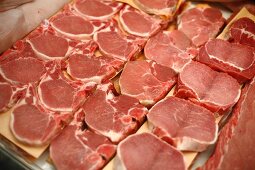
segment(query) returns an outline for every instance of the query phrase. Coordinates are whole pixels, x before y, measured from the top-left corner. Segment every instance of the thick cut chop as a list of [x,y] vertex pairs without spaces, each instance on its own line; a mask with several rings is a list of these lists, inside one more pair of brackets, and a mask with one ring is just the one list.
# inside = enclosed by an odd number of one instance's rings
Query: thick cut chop
[[169,16],[177,9],[175,9],[177,5],[178,1],[179,0],[134,0],[134,3],[143,11],[150,14],[161,15]]
[[74,8],[77,12],[80,15],[90,20],[104,20],[111,19],[123,6],[124,5],[120,2],[105,0],[76,0],[74,4]]
[[215,120],[214,114],[208,110],[201,106],[195,104],[187,100],[182,99],[175,97],[167,97],[159,102],[151,108],[147,116],[149,121],[153,126],[153,133],[157,135],[157,136],[175,146],[178,150],[195,151],[201,152],[206,149],[208,145],[212,144],[216,141],[217,137],[217,133],[218,127]]
[[36,55],[43,60],[50,60],[63,59],[67,57],[71,52],[73,48],[74,44],[68,39],[57,35],[55,31],[50,27],[48,22],[44,22],[41,27],[38,28],[29,35],[26,40],[31,46]]
[[138,61],[133,61],[127,62],[120,77],[119,83],[120,85],[121,93],[138,99],[142,104],[150,106],[164,97],[170,90],[176,82],[176,73],[170,68],[160,65],[153,61],[147,60],[142,60]]
[[43,62],[35,58],[29,58],[31,57],[24,58],[20,58],[22,57],[16,59],[9,61],[10,62],[4,64],[0,64],[0,74],[8,81],[13,84],[25,84],[38,82],[45,73],[46,71],[45,67]]
[[239,170],[246,170],[255,169],[255,156],[254,158],[255,149],[253,145],[255,140],[255,105],[255,78],[249,83],[247,83],[242,91],[241,97],[237,104],[233,110],[232,114],[227,124],[223,128],[220,133],[219,137],[214,153],[207,162],[201,169],[208,170],[214,169],[221,170],[230,170],[234,169]]
[[181,31],[175,30],[170,32],[168,31],[159,32],[158,34],[150,38],[146,44],[144,50],[145,56],[147,59],[156,61],[159,64],[169,67],[173,69],[177,72],[180,72],[186,64],[188,64],[197,53],[196,49],[189,38],[183,33]]
[[83,107],[85,114],[85,120],[88,126],[95,131],[111,139],[112,142],[118,142],[130,134],[135,132],[142,123],[143,122],[148,111],[145,107],[141,105],[137,99],[127,96],[123,95],[115,96],[113,92],[113,85],[110,83],[98,86],[97,90],[90,96],[88,98],[84,103]]
[[207,42],[210,38],[215,38],[224,24],[225,20],[222,16],[222,14],[220,10],[215,8],[209,8],[211,7],[207,8],[193,8],[188,10],[184,12],[180,15],[178,23],[179,23],[178,27],[178,31],[179,30],[185,33],[192,41],[194,45],[199,46],[200,46]]
[[89,84],[86,84],[79,81],[71,81],[65,77],[61,71],[59,63],[52,62],[51,69],[48,70],[47,74],[43,77],[38,86],[38,94],[43,106],[48,109],[54,111],[72,112],[73,111],[77,109],[83,103],[87,96],[88,92],[88,91],[92,89],[94,85],[93,83]]
[[147,14],[135,9],[130,6],[126,5],[120,12],[119,16],[119,20],[124,30],[130,34],[137,36],[144,37],[149,37],[153,35],[158,32],[161,28],[160,24],[161,22],[161,20],[154,18],[151,16]]
[[75,12],[71,5],[69,5],[60,13],[58,15],[54,16],[50,19],[51,26],[59,33],[67,37],[72,39],[83,40],[92,39],[93,34],[98,30],[104,26],[104,23],[99,21],[93,21],[87,20],[80,16],[75,14]]
[[255,74],[255,49],[245,45],[234,43],[230,43],[227,41],[222,40],[218,39],[214,39],[209,41],[200,49],[200,51],[197,60],[201,62],[210,66],[211,68],[222,71],[227,73],[238,80],[241,84],[242,83],[253,78]]
[[72,54],[67,61],[67,73],[73,78],[77,80],[80,80],[84,82],[90,82],[101,83],[108,80],[113,77],[123,68],[124,62],[121,60],[116,59],[104,56],[101,56],[97,57],[93,55],[77,54]]
[[24,85],[30,83],[35,83],[39,81],[45,73],[46,71],[45,62],[39,59],[32,49],[30,45],[22,40],[19,41],[15,43],[13,48],[6,51],[0,58],[0,75],[6,80],[12,84],[20,86],[20,85]]
[[135,134],[128,137],[119,144],[117,149],[117,153],[119,161],[117,166],[119,169],[134,170],[171,170],[169,169],[178,170],[185,170],[186,168],[184,160],[183,154],[170,145],[160,139],[154,135],[150,133],[143,133],[141,134]]
[[105,137],[95,133],[85,128],[84,117],[84,113],[81,109],[75,113],[74,120],[64,129],[62,133],[51,142],[50,149],[50,156],[54,164],[58,170],[79,170],[83,169],[90,170],[94,170],[101,169],[110,159],[114,154],[117,147],[114,145]]
[[239,83],[232,77],[225,73],[218,72],[213,70],[209,67],[205,65],[198,62],[192,61],[191,63],[185,66],[183,70],[179,75],[177,87],[175,93],[177,97],[185,98],[190,100],[193,102],[203,106],[215,113],[222,114],[230,110],[233,105],[237,102],[240,96],[241,91]]
[[43,107],[40,101],[36,92],[36,88],[30,84],[27,88],[26,94],[23,97],[15,106],[11,112],[10,128],[13,134],[17,140],[26,144],[33,145],[43,145],[48,143],[56,136],[57,136],[65,125],[70,122],[72,115],[70,112],[63,112],[61,113],[53,112]]
[[98,44],[100,52],[105,55],[114,58],[120,59],[125,61],[134,59],[144,45],[145,41],[144,39],[136,37],[125,36],[119,29],[117,24],[115,20],[112,20],[107,27],[95,33],[93,37],[94,41]]
[[250,46],[254,48],[255,48],[255,22],[252,20],[246,17],[243,17],[234,22],[230,29],[230,35],[233,40],[238,43]]

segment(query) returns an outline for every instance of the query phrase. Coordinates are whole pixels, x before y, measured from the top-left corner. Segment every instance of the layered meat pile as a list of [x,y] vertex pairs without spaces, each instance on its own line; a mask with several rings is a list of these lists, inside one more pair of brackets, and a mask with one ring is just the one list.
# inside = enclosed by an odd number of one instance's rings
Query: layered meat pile
[[[56,168],[61,170],[78,169],[102,169],[117,151],[116,169],[188,169],[182,151],[192,151],[201,152],[217,141],[218,131],[217,116],[228,114],[234,107],[234,113],[241,125],[228,125],[220,135],[216,158],[221,157],[221,162],[214,162],[213,157],[204,168],[217,167],[228,167],[223,162],[229,160],[228,152],[221,153],[229,129],[236,128],[236,133],[229,136],[227,145],[232,152],[238,129],[245,130],[244,121],[249,113],[245,108],[254,111],[254,107],[247,106],[253,100],[252,95],[254,81],[249,85],[255,74],[254,21],[248,18],[243,18],[233,23],[229,31],[230,36],[228,40],[215,39],[221,31],[225,22],[220,10],[212,7],[197,7],[183,10],[178,18],[176,30],[166,29],[174,24],[170,22],[181,3],[175,0],[155,1],[134,0],[139,10],[118,1],[100,0],[77,0],[65,6],[59,13],[44,21],[39,27],[22,40],[15,43],[12,48],[3,53],[0,59],[0,111],[5,112],[11,108],[10,129],[17,140],[28,145],[41,145],[50,144],[50,156]],[[147,119],[151,126],[150,133],[134,134]],[[242,91],[241,87],[244,82],[247,87]],[[251,167],[243,165],[242,168]]]

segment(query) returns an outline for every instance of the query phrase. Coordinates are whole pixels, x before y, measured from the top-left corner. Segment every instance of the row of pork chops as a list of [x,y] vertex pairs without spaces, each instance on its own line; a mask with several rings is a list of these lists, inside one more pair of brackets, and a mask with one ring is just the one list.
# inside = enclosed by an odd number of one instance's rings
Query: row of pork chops
[[[230,41],[213,39],[219,32],[225,21],[218,9],[210,8],[193,8],[182,13],[178,19],[178,29],[171,31],[162,31],[166,26],[166,22],[161,20],[159,16],[169,12],[178,2],[153,3],[142,0],[134,1],[144,12],[139,11],[122,3],[103,0],[78,0],[73,3],[65,6],[63,10],[45,22],[23,40],[19,41],[9,50],[0,57],[0,109],[3,113],[11,108],[11,117],[10,128],[16,138],[20,141],[29,145],[42,145],[50,143],[50,155],[57,169],[100,169],[112,158],[117,150],[118,159],[116,169],[186,169],[184,158],[180,151],[202,151],[217,140],[218,127],[215,121],[215,116],[228,113],[238,101],[241,94],[241,84],[250,80],[255,76],[254,22],[247,18],[240,19],[234,23],[230,30]],[[142,125],[146,117],[152,126],[152,133],[147,133],[131,135]],[[120,95],[109,80],[121,72],[118,82],[121,93]],[[235,110],[239,114],[247,99],[247,90],[242,94],[242,99]],[[137,60],[137,55],[144,49],[145,60]],[[174,96],[165,97],[175,84]],[[97,49],[102,55],[97,55]]]

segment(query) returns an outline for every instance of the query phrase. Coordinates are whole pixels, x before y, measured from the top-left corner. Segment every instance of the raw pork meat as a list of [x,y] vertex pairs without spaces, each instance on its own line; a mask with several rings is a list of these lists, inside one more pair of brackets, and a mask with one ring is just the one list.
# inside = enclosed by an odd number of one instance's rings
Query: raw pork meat
[[216,36],[219,32],[221,28],[224,24],[225,20],[222,16],[222,14],[220,10],[215,8],[209,8],[193,8],[188,10],[184,12],[180,15],[178,23],[179,23],[178,27],[178,31],[179,30],[185,33],[192,41],[194,45],[199,46],[203,45],[206,42],[210,39],[216,37]]
[[121,93],[125,95],[137,98],[142,104],[150,106],[156,102],[164,97],[170,90],[176,82],[176,73],[171,69],[167,67],[160,65],[153,61],[145,60],[141,60],[139,61],[131,61],[126,64],[120,77],[119,83],[121,89]]
[[179,150],[184,150],[201,152],[207,148],[207,146],[216,142],[217,137],[217,133],[218,127],[213,113],[203,107],[196,105],[189,101],[175,97],[167,97],[159,102],[151,108],[147,116],[149,121],[153,126],[153,133],[157,135],[157,136],[173,145]]
[[190,62],[193,57],[197,54],[197,50],[194,48],[192,43],[188,37],[183,33],[181,31],[176,30],[169,32],[170,31],[165,31],[161,32],[154,36],[150,38],[146,44],[144,49],[145,57],[148,59],[156,61],[159,64],[169,67],[173,69],[177,72],[180,72],[186,64]]
[[112,18],[114,14],[116,14],[123,6],[124,5],[120,2],[105,0],[76,0],[74,4],[74,7],[78,14],[90,20],[106,20]]
[[124,138],[131,133],[134,133],[144,120],[147,113],[147,109],[141,105],[137,99],[125,95],[115,96],[114,93],[113,85],[110,83],[98,86],[97,90],[90,96],[88,98],[84,103],[83,107],[85,114],[85,121],[90,128],[99,133],[111,139],[112,142],[118,142]]
[[46,21],[42,26],[38,28],[28,36],[27,40],[38,57],[44,60],[48,60],[63,59],[67,57],[71,52],[72,48],[73,50],[73,44],[71,47],[71,43],[68,39],[55,35],[56,33],[52,30],[51,30]]
[[73,10],[71,6],[69,5],[70,6],[66,6],[62,12],[57,15],[52,17],[50,20],[51,25],[56,31],[65,36],[69,38],[74,39],[81,40],[92,39],[93,34],[104,26],[104,23],[102,22],[96,21],[92,21],[86,20],[80,16],[73,14]]
[[145,0],[134,0],[134,3],[143,11],[150,14],[163,15],[168,16],[172,14],[174,12],[178,2],[178,0]]
[[92,170],[101,169],[110,159],[115,154],[116,146],[111,143],[106,137],[102,136],[90,131],[90,130],[86,129],[86,125],[84,121],[84,112],[80,109],[75,115],[74,119],[63,131],[60,135],[51,142],[50,151],[50,156],[54,163],[54,164],[58,170],[71,170],[69,169],[76,170],[87,169]]
[[38,92],[40,100],[41,101],[43,106],[48,109],[53,111],[57,111],[70,112],[75,111],[85,100],[89,91],[93,88],[94,84],[85,84],[81,82],[77,81],[71,81],[65,77],[61,71],[59,63],[52,62],[51,69],[44,76],[40,82],[38,86]]
[[126,61],[127,60],[131,60],[136,57],[136,54],[138,54],[145,43],[145,40],[143,39],[132,37],[128,37],[122,34],[120,30],[119,31],[118,26],[115,20],[112,20],[106,28],[99,31],[95,33],[93,37],[94,41],[98,44],[100,52],[105,55],[111,57],[119,59]]
[[190,100],[195,103],[196,103],[205,107],[213,112],[217,112],[218,114],[222,114],[230,110],[233,105],[237,102],[240,96],[241,91],[239,83],[232,77],[225,73],[218,72],[213,70],[209,67],[205,65],[198,62],[192,61],[191,63],[185,66],[183,70],[179,75],[178,84],[175,92],[177,97],[185,98]]
[[0,113],[2,113],[8,110],[9,109],[17,102],[19,98],[23,95],[25,87],[17,87],[10,84],[9,83],[0,81]]
[[119,20],[121,24],[121,25],[125,31],[136,36],[145,37],[149,37],[153,35],[158,32],[161,28],[160,24],[161,22],[161,20],[154,18],[153,17],[131,7],[127,5],[120,11],[119,18]]
[[5,64],[13,60],[20,58],[34,58],[38,59],[37,55],[35,53],[29,43],[23,40],[19,40],[14,44],[12,48],[9,49],[2,54],[0,58],[0,65]]
[[135,134],[128,137],[119,144],[117,149],[117,153],[119,161],[118,169],[137,170],[167,170],[171,169],[176,170],[185,170],[186,168],[184,159],[183,154],[170,145],[166,143],[150,133],[143,133],[141,134]]
[[247,45],[255,48],[255,22],[252,20],[246,17],[243,17],[234,22],[232,26],[230,28],[230,35],[231,37],[234,41],[235,42],[245,45]]
[[23,41],[20,41],[15,44],[14,49],[10,49],[4,53],[1,57],[0,62],[0,75],[6,80],[12,84],[21,85],[38,82],[45,73],[46,71],[45,64],[43,61],[39,60],[28,43],[24,43]]
[[0,74],[7,80],[13,84],[26,84],[36,82],[38,82],[46,71],[44,65],[44,63],[37,59],[33,58],[18,58],[16,59],[11,61],[5,64],[0,65]]
[[105,81],[108,80],[116,75],[122,68],[124,64],[125,63],[121,60],[116,59],[104,56],[99,56],[97,57],[93,55],[76,54],[72,54],[67,61],[67,73],[73,78],[77,80],[80,80],[84,82],[89,82],[91,81],[96,83],[100,83]]
[[228,122],[223,128],[220,133],[219,137],[214,153],[204,166],[200,169],[209,170],[213,169],[222,170],[230,170],[234,169],[241,170],[255,169],[255,159],[254,155],[255,151],[254,145],[255,137],[255,102],[255,78],[249,83],[247,83],[242,91],[241,97],[234,109],[231,117]]
[[197,60],[208,65],[213,68],[227,73],[235,78],[241,83],[253,78],[255,74],[255,51],[254,49],[244,45],[234,43],[230,43],[226,41],[218,39],[215,39],[208,41],[200,50]]
[[33,145],[43,145],[51,141],[55,136],[59,134],[64,125],[70,122],[72,114],[68,112],[64,112],[62,113],[49,111],[49,110],[44,108],[38,98],[35,87],[33,85],[29,85],[26,92],[25,96],[17,103],[11,113],[10,128],[15,137],[20,141],[26,144]]

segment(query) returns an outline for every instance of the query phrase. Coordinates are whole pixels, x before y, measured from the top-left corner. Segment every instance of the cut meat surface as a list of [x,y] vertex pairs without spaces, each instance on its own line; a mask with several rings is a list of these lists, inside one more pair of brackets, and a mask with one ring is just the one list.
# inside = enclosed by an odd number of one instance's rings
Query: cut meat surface
[[123,6],[123,4],[119,2],[106,0],[76,0],[74,4],[74,7],[78,14],[91,20],[106,20],[112,18],[114,14],[116,14]]
[[40,61],[29,44],[21,40],[22,41],[17,41],[12,49],[7,50],[0,58],[0,75],[6,80],[12,84],[17,85],[23,85],[25,84],[38,82],[45,73],[46,72],[45,63],[46,62]]
[[119,169],[136,170],[167,170],[171,169],[178,170],[186,170],[183,154],[170,145],[161,140],[153,134],[147,133],[143,133],[141,134],[137,134],[131,135],[124,140],[118,145],[117,152],[118,157],[120,161],[120,165],[118,165]]
[[1,82],[0,80],[0,113],[2,113],[6,111],[12,107],[18,100],[23,94],[24,90],[24,87],[16,87],[6,82]]
[[148,59],[156,61],[159,64],[169,67],[173,69],[177,72],[180,72],[186,64],[190,62],[193,57],[197,54],[197,50],[194,47],[194,46],[190,40],[185,34],[180,31],[176,30],[170,32],[169,31],[165,31],[161,32],[154,36],[150,38],[146,44],[144,49],[145,57]]
[[63,131],[60,135],[51,142],[50,151],[50,156],[54,163],[54,164],[58,170],[71,170],[69,169],[78,170],[85,169],[94,170],[101,169],[110,159],[115,154],[116,146],[114,145],[105,137],[90,131],[90,130],[84,128],[85,124],[84,123],[84,112],[80,109],[75,115],[74,119]]
[[95,33],[93,37],[94,41],[98,44],[100,52],[107,56],[114,58],[120,59],[125,61],[130,60],[131,60],[136,57],[136,56],[144,45],[145,44],[145,40],[140,38],[128,37],[122,34],[115,22],[117,21],[112,21],[106,28],[99,31]]
[[104,26],[103,22],[96,21],[92,21],[86,20],[80,16],[73,14],[72,10],[74,10],[69,6],[67,6],[62,13],[59,14],[55,16],[50,19],[51,24],[54,29],[61,34],[69,38],[74,39],[81,40],[92,39],[93,34],[98,30]]
[[88,82],[92,81],[93,82],[100,83],[105,81],[108,80],[116,75],[122,68],[124,64],[123,60],[119,60],[104,56],[101,56],[97,57],[93,55],[92,56],[80,54],[71,54],[67,62],[67,73],[73,78],[77,80],[80,80],[84,82]]
[[39,86],[38,87],[38,94],[43,106],[48,109],[54,111],[56,111],[71,112],[75,110],[83,103],[87,96],[89,90],[93,89],[94,84],[86,84],[79,82],[73,82],[64,77],[64,76],[61,72],[59,64],[52,63],[53,66],[43,78],[40,82]]
[[66,125],[71,120],[72,114],[67,112],[63,113],[56,113],[48,110],[43,107],[38,99],[35,87],[30,84],[27,89],[26,94],[15,106],[11,113],[10,128],[14,136],[21,142],[31,145],[43,145],[48,143],[56,136],[57,136],[65,124]]
[[7,80],[11,83],[14,84],[26,84],[31,83],[38,82],[45,73],[46,71],[45,67],[43,62],[35,58],[31,58],[27,57],[28,58],[18,58],[7,63],[0,65],[0,74]]
[[0,60],[0,64],[2,65],[7,63],[13,60],[21,58],[33,58],[38,59],[37,55],[36,55],[31,46],[28,42],[26,42],[23,40],[19,40],[12,46],[14,47],[9,49],[1,55]]
[[71,45],[70,45],[68,40],[62,37],[56,36],[54,32],[55,31],[50,30],[47,24],[46,23],[41,27],[40,27],[29,35],[27,40],[38,57],[44,60],[48,60],[63,59],[67,57],[70,53],[72,49]]
[[220,10],[215,8],[193,8],[186,11],[181,14],[178,22],[179,24],[177,29],[185,33],[192,41],[194,45],[199,46],[203,45],[205,43],[210,39],[216,37],[216,36],[219,32],[221,28],[224,24],[225,20],[222,16],[222,14]]
[[119,142],[124,138],[131,133],[134,133],[144,120],[146,115],[148,111],[145,107],[141,105],[137,99],[123,95],[115,96],[113,92],[113,85],[109,83],[109,84],[100,85],[94,93],[90,96],[88,98],[84,104],[83,107],[85,114],[85,120],[88,126],[95,131],[111,139],[112,142]]
[[234,109],[230,118],[228,122],[221,131],[214,153],[204,166],[200,169],[209,170],[213,169],[224,170],[232,170],[233,168],[238,169],[255,169],[255,156],[254,158],[255,149],[253,146],[255,139],[254,132],[255,134],[255,94],[255,78],[249,83],[247,83],[242,91],[241,97]]
[[198,62],[192,61],[191,63],[185,66],[183,70],[179,75],[178,84],[175,92],[175,96],[188,99],[193,102],[203,106],[215,113],[222,114],[230,110],[233,105],[237,102],[240,96],[241,91],[239,83],[232,77],[225,73],[218,72],[213,70],[209,67],[205,65]]
[[200,50],[197,60],[208,65],[213,68],[227,73],[235,78],[241,83],[253,78],[255,75],[255,51],[254,49],[244,45],[234,43],[230,43],[226,41],[218,39],[215,39],[208,41]]
[[153,35],[158,32],[161,28],[160,24],[161,22],[161,20],[151,17],[151,16],[141,12],[127,5],[120,11],[119,18],[119,20],[121,24],[121,25],[125,31],[133,35],[143,37],[149,37]]
[[243,17],[234,22],[230,29],[230,35],[234,41],[235,42],[246,45],[250,46],[255,48],[255,22],[252,20],[246,17]]
[[131,61],[126,64],[120,77],[119,82],[122,94],[137,98],[143,105],[148,105],[150,106],[164,97],[170,90],[176,82],[176,73],[171,69],[167,67],[160,65],[153,61],[145,60],[139,61]]
[[152,0],[154,1],[148,0],[134,0],[134,3],[143,11],[150,14],[161,15],[169,16],[170,15],[173,13],[177,5],[178,1],[179,0]]
[[213,144],[215,141],[216,143],[218,126],[217,125],[213,113],[203,107],[196,105],[189,101],[175,97],[167,97],[159,102],[151,108],[147,116],[149,121],[153,126],[153,133],[157,135],[157,136],[175,146],[178,150],[195,151],[200,152],[206,149],[208,145]]

